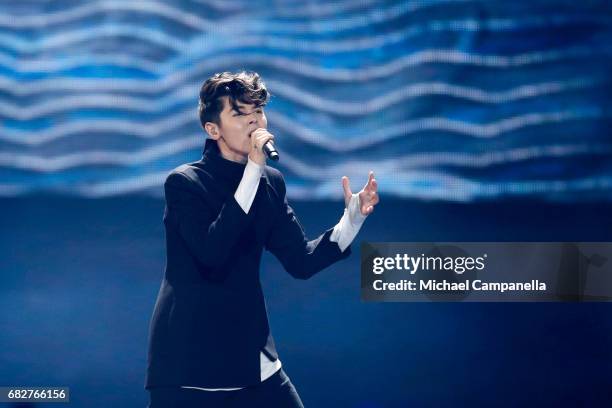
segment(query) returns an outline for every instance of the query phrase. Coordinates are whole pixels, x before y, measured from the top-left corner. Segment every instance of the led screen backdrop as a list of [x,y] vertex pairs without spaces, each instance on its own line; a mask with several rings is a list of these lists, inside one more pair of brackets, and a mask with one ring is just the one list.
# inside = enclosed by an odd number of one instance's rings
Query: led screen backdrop
[[361,303],[360,298],[360,247],[362,242],[567,242],[612,242],[611,182],[612,4],[604,1],[499,1],[251,0],[148,1],[0,0],[0,386],[70,386],[73,408],[145,407],[149,399],[145,387],[148,326],[166,263],[163,182],[170,169],[200,159],[205,139],[196,115],[199,85],[215,71],[247,69],[261,72],[274,96],[266,110],[282,159],[275,165],[285,174],[291,204],[310,239],[336,224],[344,212],[340,176],[349,175],[354,192],[374,169],[382,200],[357,235],[350,257],[306,281],[293,279],[270,253],[264,252],[261,262],[262,287],[279,356],[307,408],[376,408],[488,406],[491,401],[503,406],[610,406],[610,374],[612,370],[612,314],[608,303],[571,304],[567,303]]
[[563,201],[610,199],[612,141],[610,136],[611,8],[605,2],[543,1],[515,2],[431,0],[399,2],[368,1],[231,1],[209,0],[171,1],[29,1],[0,2],[0,196],[49,192],[94,198],[130,194],[161,195],[164,178],[176,165],[200,159],[204,138],[196,116],[198,90],[203,80],[218,71],[244,69],[260,71],[274,97],[267,108],[269,122],[282,155],[278,167],[286,174],[290,199],[341,197],[340,176],[362,179],[368,168],[376,172],[382,193],[407,198],[465,201],[542,197]]

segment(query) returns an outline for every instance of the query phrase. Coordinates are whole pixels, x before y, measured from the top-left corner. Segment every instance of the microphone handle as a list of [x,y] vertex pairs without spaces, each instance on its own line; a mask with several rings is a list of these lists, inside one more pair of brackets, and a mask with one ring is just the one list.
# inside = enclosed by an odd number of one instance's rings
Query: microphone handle
[[263,151],[268,158],[272,160],[277,161],[279,160],[279,155],[272,142],[271,141],[267,141],[263,146]]

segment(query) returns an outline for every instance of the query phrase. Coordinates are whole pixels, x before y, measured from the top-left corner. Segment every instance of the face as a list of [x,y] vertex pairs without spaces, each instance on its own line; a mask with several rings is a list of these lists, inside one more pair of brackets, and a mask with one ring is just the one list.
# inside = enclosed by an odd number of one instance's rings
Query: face
[[210,122],[207,122],[205,127],[211,138],[217,140],[220,151],[223,157],[230,160],[245,163],[251,148],[251,132],[259,128],[267,128],[267,121],[263,107],[255,107],[255,105],[247,104],[237,101],[238,111],[234,110],[229,102],[228,97],[222,97],[224,107],[220,115],[220,126]]

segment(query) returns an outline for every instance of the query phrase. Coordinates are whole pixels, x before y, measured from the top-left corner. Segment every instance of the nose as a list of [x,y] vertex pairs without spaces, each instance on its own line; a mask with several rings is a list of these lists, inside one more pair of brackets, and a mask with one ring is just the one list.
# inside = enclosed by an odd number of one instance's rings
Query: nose
[[263,123],[261,116],[255,113],[251,113],[249,119],[249,125],[257,125],[258,129],[260,127],[264,127],[262,121]]

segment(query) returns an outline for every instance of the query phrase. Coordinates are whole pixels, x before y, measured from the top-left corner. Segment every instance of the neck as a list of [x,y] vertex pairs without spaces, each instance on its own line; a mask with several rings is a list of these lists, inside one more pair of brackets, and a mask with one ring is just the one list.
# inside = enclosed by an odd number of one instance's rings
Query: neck
[[228,146],[221,138],[217,140],[220,153],[222,157],[228,160],[239,163],[244,164],[248,161],[248,156],[238,152],[231,150],[229,146]]

